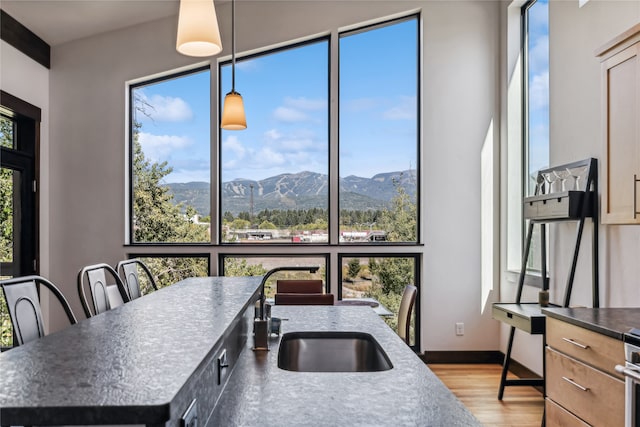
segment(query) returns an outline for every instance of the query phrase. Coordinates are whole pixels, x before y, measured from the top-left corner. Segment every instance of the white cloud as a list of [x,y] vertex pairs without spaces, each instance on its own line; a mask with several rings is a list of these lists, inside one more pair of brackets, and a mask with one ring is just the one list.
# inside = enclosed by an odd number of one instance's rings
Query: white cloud
[[192,119],[193,113],[188,103],[181,98],[168,96],[154,95],[149,98],[142,93],[141,98],[143,102],[149,105],[145,112],[154,120],[161,122],[180,122]]
[[174,171],[166,178],[167,182],[175,182],[179,183],[194,182],[210,182],[211,177],[209,169],[180,169],[178,170],[174,169]]
[[222,143],[222,148],[223,152],[228,152],[232,154],[239,159],[243,159],[247,153],[247,149],[242,145],[237,136],[233,135],[229,135]]
[[528,65],[532,73],[537,74],[544,72],[548,72],[549,66],[549,43],[548,36],[545,35],[536,37],[533,41],[533,46],[529,49],[528,56]]
[[548,106],[549,98],[549,75],[548,70],[542,73],[534,76],[529,88],[529,94],[530,110],[536,110],[541,108],[545,108]]
[[396,105],[387,110],[383,114],[383,118],[389,120],[415,120],[417,111],[416,102],[416,96],[402,96],[399,100]]
[[153,161],[163,161],[168,159],[174,150],[181,150],[192,144],[191,140],[186,137],[171,135],[154,135],[149,133],[141,132],[139,134],[139,141],[146,157]]
[[300,122],[309,120],[309,116],[301,111],[293,108],[285,107],[279,107],[274,111],[273,116],[276,120],[286,122]]
[[[311,130],[305,129],[298,129],[285,135],[278,130],[272,129],[264,133],[264,141],[266,145],[277,151],[286,153],[289,152],[295,152],[303,150],[314,151],[318,150],[314,141],[315,135]],[[326,144],[323,148],[326,152]]]
[[258,152],[255,161],[251,163],[259,168],[263,168],[267,169],[277,165],[281,165],[285,162],[285,158],[283,154],[279,152],[275,151],[268,147],[264,147]]
[[271,129],[263,133],[263,140],[256,144],[243,143],[242,138],[235,135],[230,136],[222,143],[223,175],[223,180],[227,181],[237,178],[256,178],[256,170],[261,175],[258,179],[283,173],[296,172],[306,170],[326,172],[327,163],[326,142],[322,144],[316,140],[313,132],[306,130],[298,130],[294,132],[283,134],[279,129]]
[[313,141],[309,138],[287,138],[281,140],[278,145],[282,151],[297,152],[303,150],[307,150],[313,147]]
[[282,135],[278,130],[274,129],[267,130],[269,131],[264,132],[264,136],[267,141],[275,141],[281,138],[283,136]]
[[294,98],[290,97],[286,97],[284,101],[284,105],[294,108],[309,111],[313,111],[322,110],[327,108],[327,104],[326,100],[322,99],[311,99],[303,97]]

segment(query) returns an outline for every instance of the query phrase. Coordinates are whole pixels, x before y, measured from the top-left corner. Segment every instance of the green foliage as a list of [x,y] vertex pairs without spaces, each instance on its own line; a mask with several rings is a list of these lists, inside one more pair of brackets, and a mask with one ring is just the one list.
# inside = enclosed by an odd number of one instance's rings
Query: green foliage
[[172,172],[172,168],[166,162],[156,163],[146,159],[139,141],[139,125],[134,123],[135,127],[133,145],[134,152],[133,161],[133,186],[134,238],[135,242],[163,243],[210,242],[208,230],[205,226],[195,224],[189,219],[195,214],[195,210],[188,206],[184,208],[186,214],[182,213],[183,205],[173,203],[173,196],[166,185],[162,184],[162,179]]
[[[328,213],[327,209],[317,208],[309,209],[289,209],[285,210],[273,209],[264,209],[256,214],[253,222],[259,224],[266,221],[275,225],[277,229],[292,228],[303,230],[328,229],[327,221]],[[375,223],[382,211],[377,210],[373,211],[359,211],[341,210],[340,215],[341,225],[357,229],[369,229],[370,224]],[[232,224],[235,219],[251,220],[249,213],[245,211],[241,212],[236,217],[228,211],[223,214],[223,223]]]
[[0,171],[0,262],[11,262],[13,258],[13,174],[11,170],[6,168],[1,168]]
[[223,214],[223,223],[231,223],[234,219],[233,215],[231,212],[227,211]]
[[235,229],[245,229],[249,228],[251,224],[250,221],[243,219],[237,218],[239,219],[234,219],[231,224],[231,227]]
[[393,293],[398,294],[402,294],[404,287],[408,284],[415,283],[414,272],[414,258],[392,257],[388,257],[379,261],[373,258],[370,259],[369,265],[369,269],[373,275],[373,281],[374,285],[379,285],[383,293],[388,294]]
[[397,195],[391,200],[391,208],[383,211],[377,224],[377,228],[387,231],[387,240],[393,242],[417,242],[417,207],[415,201],[397,181],[393,181]]
[[261,229],[274,229],[278,228],[274,224],[266,220],[259,224],[258,228]]
[[348,278],[353,279],[357,277],[361,269],[360,260],[359,258],[351,258],[348,263],[347,276]]
[[[2,168],[0,171],[0,262],[11,262],[13,258],[13,172],[7,168]],[[13,123],[10,119],[0,118],[0,146],[7,147],[13,147]]]
[[[206,224],[195,224],[191,219],[197,214],[193,207],[175,203],[168,186],[163,184],[163,179],[173,171],[166,161],[161,163],[152,162],[145,157],[139,140],[140,124],[136,122],[134,126],[133,143],[133,190],[134,242],[179,243],[210,242],[209,229]],[[151,257],[144,260],[152,272],[159,287],[167,286],[187,277],[205,276],[209,274],[207,258],[179,257]],[[143,114],[145,106],[136,99],[136,109]],[[145,289],[143,283],[143,293],[151,289]]]
[[[208,262],[208,258],[182,257],[148,257],[141,260],[147,265],[154,276],[158,288],[162,288],[170,285],[189,277],[205,277],[209,275]],[[143,280],[144,275],[140,274],[142,295],[152,292],[151,284]]]
[[242,258],[238,258],[226,257],[224,260],[224,272],[225,276],[231,276],[235,277],[244,276],[257,276],[264,275],[267,271],[261,264],[249,265],[246,259]]
[[[11,170],[3,167],[0,171],[0,262],[13,262],[13,174]],[[7,307],[1,292],[0,295],[0,347],[11,347],[13,342],[12,327]],[[0,146],[13,148],[13,122],[3,117],[0,120]]]

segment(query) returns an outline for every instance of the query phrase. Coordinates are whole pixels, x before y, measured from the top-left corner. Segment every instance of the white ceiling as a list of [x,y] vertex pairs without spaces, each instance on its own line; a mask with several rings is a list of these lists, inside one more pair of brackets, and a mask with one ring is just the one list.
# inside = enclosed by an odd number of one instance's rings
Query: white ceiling
[[2,9],[49,44],[53,46],[93,35],[127,27],[178,14],[179,0],[1,0],[0,5]]

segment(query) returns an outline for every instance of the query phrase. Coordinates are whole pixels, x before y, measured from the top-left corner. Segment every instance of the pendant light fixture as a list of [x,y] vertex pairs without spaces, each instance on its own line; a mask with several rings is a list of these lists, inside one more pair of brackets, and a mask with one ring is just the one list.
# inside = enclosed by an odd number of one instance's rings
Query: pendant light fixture
[[202,57],[216,55],[222,51],[222,46],[220,33],[214,4],[214,0],[180,0],[176,48],[179,53],[189,56]]
[[246,129],[247,125],[243,102],[241,95],[235,91],[235,0],[232,0],[232,88],[230,92],[226,94],[224,102],[221,123],[221,127],[226,130],[241,130]]

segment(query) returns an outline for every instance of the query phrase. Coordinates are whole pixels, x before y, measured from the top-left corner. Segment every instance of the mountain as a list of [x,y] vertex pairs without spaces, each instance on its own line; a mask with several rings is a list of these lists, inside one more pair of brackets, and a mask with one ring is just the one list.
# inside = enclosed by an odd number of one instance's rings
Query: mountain
[[[251,194],[253,187],[253,209],[255,213],[265,209],[309,209],[315,207],[327,208],[328,175],[304,171],[297,173],[276,175],[259,181],[244,179],[237,179],[222,183],[222,197],[224,210],[236,215],[241,211],[250,212]],[[416,173],[415,169],[399,172],[378,173],[371,178],[351,176],[340,179],[340,209],[361,210],[380,209],[386,207],[396,194],[394,181],[398,182],[411,195],[415,194]],[[201,214],[208,215],[210,203],[209,184],[205,182],[191,182],[187,183],[172,183],[168,185],[176,201],[191,205]]]

